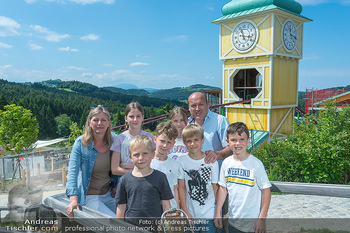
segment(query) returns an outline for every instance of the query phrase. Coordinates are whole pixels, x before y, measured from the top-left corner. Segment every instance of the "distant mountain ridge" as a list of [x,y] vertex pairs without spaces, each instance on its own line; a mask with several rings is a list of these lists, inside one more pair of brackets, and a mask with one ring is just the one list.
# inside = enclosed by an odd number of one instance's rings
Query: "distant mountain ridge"
[[206,90],[221,89],[221,88],[205,85],[200,84],[196,84],[188,87],[177,87],[169,89],[159,90],[153,91],[155,92],[148,91],[144,89],[126,89],[115,87],[104,87],[104,89],[108,90],[113,92],[126,94],[140,96],[144,96],[156,98],[172,100],[181,101],[187,100],[188,97],[191,93],[196,92],[203,92],[203,90]]
[[168,89],[138,88],[136,85],[124,83],[115,86],[103,87],[100,88],[94,85],[88,83],[84,83],[77,81],[63,81],[59,79],[54,80],[50,79],[45,81],[40,82],[41,85],[52,87],[69,90],[80,93],[85,93],[85,94],[97,91],[106,90],[116,93],[121,94],[133,96],[154,98],[170,100],[175,101],[186,101],[189,95],[195,92],[203,92],[203,90],[209,90],[220,89],[222,88],[207,85],[199,84],[192,85],[188,87],[177,87]]
[[[140,89],[145,90],[150,93],[152,93],[163,89],[146,88],[139,88],[135,85],[131,84],[124,83],[117,85],[113,86],[113,87],[122,89],[127,90],[136,90]],[[109,88],[111,87],[106,87]]]

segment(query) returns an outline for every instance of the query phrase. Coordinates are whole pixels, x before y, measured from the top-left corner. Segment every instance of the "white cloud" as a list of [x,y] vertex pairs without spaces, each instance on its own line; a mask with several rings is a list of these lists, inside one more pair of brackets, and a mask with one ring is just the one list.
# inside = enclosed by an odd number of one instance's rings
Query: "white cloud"
[[43,47],[33,43],[29,43],[30,50],[39,50],[43,49]]
[[9,36],[14,36],[19,34],[16,30],[20,28],[20,24],[19,24],[14,20],[10,18],[4,16],[0,16],[0,36],[6,37]]
[[93,74],[91,73],[84,73],[83,72],[82,77],[93,77]]
[[158,75],[158,77],[163,78],[175,78],[179,76],[175,74],[170,75],[166,74],[160,74],[162,75]]
[[[84,5],[88,4],[101,3],[108,4],[112,4],[116,1],[114,0],[44,0],[47,2],[52,2],[56,3],[65,4],[68,2],[74,2],[78,4]],[[31,4],[32,4],[39,1],[40,0],[24,0],[26,3]]]
[[129,67],[140,66],[146,66],[151,65],[149,63],[135,62],[134,62],[130,64],[129,63]]
[[114,0],[69,0],[78,4],[84,5],[88,4],[101,3],[108,4],[112,4],[116,1]]
[[36,2],[38,0],[25,0],[26,3],[31,4]]
[[102,66],[109,67],[113,67],[115,65],[111,64],[102,64]]
[[0,69],[3,70],[13,68],[14,66],[9,64],[9,65],[0,66]]
[[14,46],[4,43],[0,42],[0,46],[1,48],[5,48],[8,49],[13,47]]
[[302,59],[306,61],[311,60],[320,60],[320,56],[316,55],[310,55],[312,56],[307,56]]
[[326,3],[335,3],[346,4],[344,5],[350,4],[350,0],[298,0],[297,3],[298,1],[301,5],[305,6],[306,5],[318,5]]
[[78,52],[79,50],[78,49],[74,49],[69,47],[64,47],[66,48],[62,47],[57,49],[60,51],[65,51]]
[[218,77],[211,76],[207,75],[209,76],[205,76],[205,79],[210,80],[214,80]]
[[345,0],[341,1],[342,4],[346,5],[350,5],[350,0]]
[[78,67],[74,66],[69,66],[65,68],[68,68],[66,69],[81,71],[86,71],[90,69]]
[[151,56],[145,55],[136,55],[137,58],[149,58]]
[[94,34],[90,34],[88,35],[87,35],[80,37],[81,40],[90,41],[98,40],[99,38],[99,36]]
[[44,35],[44,39],[51,42],[59,42],[64,39],[68,38],[71,36],[68,34],[59,34],[39,25],[31,25],[30,27],[36,32]]
[[178,41],[182,42],[187,40],[188,38],[188,36],[186,35],[177,35],[179,36],[174,36],[162,39],[162,41],[167,42],[174,42]]

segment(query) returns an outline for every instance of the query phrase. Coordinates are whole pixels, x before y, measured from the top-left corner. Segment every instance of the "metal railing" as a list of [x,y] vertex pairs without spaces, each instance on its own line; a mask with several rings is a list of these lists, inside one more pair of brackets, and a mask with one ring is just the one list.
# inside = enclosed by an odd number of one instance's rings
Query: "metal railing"
[[[169,114],[164,114],[162,115],[153,117],[145,119],[143,123],[143,125],[151,124],[152,123],[163,120],[167,119],[169,116]],[[217,108],[226,106],[231,105],[238,104],[249,103],[252,101],[250,100],[240,100],[242,101],[228,102],[230,103],[221,104],[217,105],[209,106],[209,109]],[[124,124],[112,128],[112,130],[118,131],[116,132],[118,133],[127,130],[126,125]],[[221,114],[224,115],[225,115],[223,110],[225,109],[223,107],[222,110]],[[189,112],[189,110],[186,111]]]

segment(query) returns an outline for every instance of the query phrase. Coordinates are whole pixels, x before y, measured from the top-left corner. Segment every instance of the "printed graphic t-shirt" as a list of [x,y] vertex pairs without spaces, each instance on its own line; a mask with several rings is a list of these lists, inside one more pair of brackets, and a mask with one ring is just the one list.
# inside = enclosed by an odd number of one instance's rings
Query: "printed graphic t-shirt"
[[194,160],[190,158],[188,154],[178,158],[178,162],[180,165],[179,179],[184,179],[186,187],[186,200],[187,208],[192,217],[197,218],[213,218],[215,214],[215,197],[214,190],[212,184],[216,184],[218,182],[219,172],[218,163],[207,164],[204,162],[204,158],[199,160]]

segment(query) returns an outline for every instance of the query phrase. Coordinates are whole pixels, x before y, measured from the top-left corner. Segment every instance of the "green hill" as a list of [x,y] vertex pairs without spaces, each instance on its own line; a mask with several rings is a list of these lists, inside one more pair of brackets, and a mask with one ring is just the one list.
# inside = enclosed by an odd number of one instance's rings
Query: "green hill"
[[177,87],[169,89],[161,90],[151,93],[143,89],[128,89],[128,90],[120,88],[114,87],[104,87],[104,89],[114,92],[118,93],[134,95],[139,96],[146,96],[156,98],[171,100],[180,101],[186,101],[189,95],[194,92],[203,92],[203,90],[210,89],[219,89],[221,88],[199,84],[195,84],[197,85],[192,85],[188,87]]
[[114,87],[104,87],[102,88],[116,93],[118,93],[130,95],[144,96],[148,96],[151,94],[147,91],[142,89],[125,89]]
[[[137,101],[145,108],[145,118],[149,118],[167,113],[176,105],[183,106],[181,102],[151,97],[130,95],[117,93],[86,83],[76,81],[62,82],[56,82],[54,86],[51,82],[35,83],[27,83],[25,84],[10,82],[0,79],[0,110],[3,110],[3,106],[10,104],[16,104],[30,110],[37,119],[39,124],[39,139],[47,139],[54,138],[62,135],[57,135],[57,123],[55,120],[56,117],[66,114],[71,120],[78,123],[79,127],[83,127],[90,108],[90,106],[99,104],[107,106],[112,115],[112,120],[113,126],[124,124],[124,111],[127,104],[133,101]],[[144,127],[153,129],[157,123],[155,123]]]

